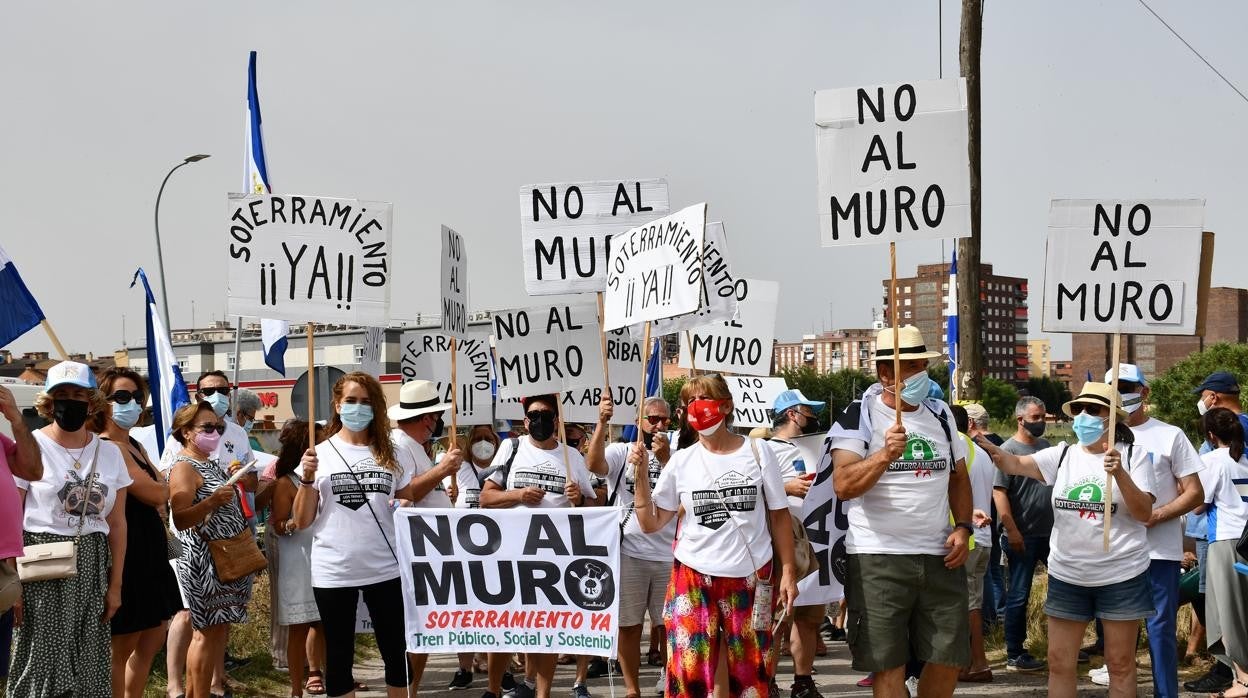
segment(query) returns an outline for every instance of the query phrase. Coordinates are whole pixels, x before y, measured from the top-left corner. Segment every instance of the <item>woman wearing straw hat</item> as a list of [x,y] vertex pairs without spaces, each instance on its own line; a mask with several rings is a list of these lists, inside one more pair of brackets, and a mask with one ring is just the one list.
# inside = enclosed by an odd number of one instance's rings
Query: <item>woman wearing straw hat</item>
[[[1078,445],[1061,444],[1022,457],[1011,454],[981,438],[977,441],[1004,473],[1038,479],[1053,487],[1054,525],[1050,539],[1049,586],[1045,607],[1048,620],[1049,695],[1061,697],[1077,695],[1077,652],[1089,620],[1100,619],[1105,637],[1105,657],[1110,673],[1111,692],[1134,696],[1136,684],[1135,649],[1139,621],[1154,613],[1148,575],[1150,559],[1146,525],[1152,513],[1153,470],[1148,452],[1133,446],[1133,436],[1126,424],[1128,413],[1115,406],[1115,395],[1108,384],[1087,382],[1077,397],[1063,405],[1063,411],[1072,418]],[[1111,528],[1108,551],[1103,548],[1106,487],[1111,476],[1113,480]],[[1117,420],[1115,445],[1108,444],[1107,423],[1111,416]]]

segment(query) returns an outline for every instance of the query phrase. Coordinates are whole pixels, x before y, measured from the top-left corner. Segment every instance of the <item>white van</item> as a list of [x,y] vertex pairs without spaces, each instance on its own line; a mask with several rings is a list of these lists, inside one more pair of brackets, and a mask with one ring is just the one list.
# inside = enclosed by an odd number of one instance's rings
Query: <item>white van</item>
[[[40,428],[48,423],[36,414],[34,407],[36,397],[43,389],[43,385],[26,383],[15,378],[0,377],[0,384],[13,394],[18,407],[21,411],[28,427],[32,430]],[[11,427],[7,419],[0,417],[0,432],[11,438],[12,434]]]

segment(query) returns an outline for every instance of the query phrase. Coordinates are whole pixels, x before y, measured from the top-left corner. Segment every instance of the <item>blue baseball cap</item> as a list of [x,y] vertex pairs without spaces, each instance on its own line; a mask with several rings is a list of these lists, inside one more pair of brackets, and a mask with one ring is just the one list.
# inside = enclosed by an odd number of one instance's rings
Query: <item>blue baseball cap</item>
[[96,389],[97,385],[94,373],[86,364],[70,361],[63,361],[53,366],[48,372],[44,392],[49,393],[55,388],[61,385],[73,385],[88,389]]
[[816,414],[822,413],[826,406],[826,402],[809,400],[804,396],[800,390],[785,390],[778,395],[773,402],[773,412],[778,416],[786,410],[790,409],[799,405],[805,405],[811,407]]
[[1238,394],[1241,390],[1237,379],[1232,373],[1223,371],[1211,373],[1197,388],[1193,389],[1193,394],[1199,394],[1206,390],[1224,394]]

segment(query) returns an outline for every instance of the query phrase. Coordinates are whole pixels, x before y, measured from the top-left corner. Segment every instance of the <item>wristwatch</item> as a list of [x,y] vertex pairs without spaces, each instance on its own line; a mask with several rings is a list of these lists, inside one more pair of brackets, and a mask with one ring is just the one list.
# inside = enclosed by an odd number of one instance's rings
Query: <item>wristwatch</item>
[[957,522],[953,528],[963,528],[967,530],[969,534],[974,535],[974,530],[973,526],[969,523],[965,522]]

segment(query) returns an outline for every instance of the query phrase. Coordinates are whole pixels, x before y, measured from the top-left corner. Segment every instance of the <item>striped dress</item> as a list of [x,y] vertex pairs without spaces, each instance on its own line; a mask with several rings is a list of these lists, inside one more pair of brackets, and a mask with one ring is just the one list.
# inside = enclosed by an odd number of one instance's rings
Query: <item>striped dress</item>
[[[247,606],[252,592],[252,575],[226,584],[218,579],[206,539],[217,540],[231,537],[248,528],[237,497],[227,505],[215,511],[205,524],[176,532],[183,546],[183,553],[177,562],[179,580],[188,603],[193,628],[200,629],[224,623],[244,623],[247,619]],[[189,463],[203,479],[203,484],[196,490],[193,503],[197,503],[212,496],[215,491],[226,484],[227,477],[215,461],[200,462],[182,455],[175,462]]]

